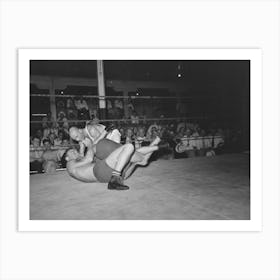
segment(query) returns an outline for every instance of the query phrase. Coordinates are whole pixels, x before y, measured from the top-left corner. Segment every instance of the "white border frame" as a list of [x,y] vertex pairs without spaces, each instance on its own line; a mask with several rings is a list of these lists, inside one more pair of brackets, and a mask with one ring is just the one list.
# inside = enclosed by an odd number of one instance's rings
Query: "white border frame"
[[[18,231],[25,231],[134,231],[178,231],[261,231],[262,227],[262,159],[259,152],[259,147],[262,147],[262,141],[260,124],[262,124],[262,101],[262,74],[261,49],[18,49],[18,94],[19,102],[18,123],[19,147],[18,145],[19,159],[18,195],[19,199],[18,212]],[[160,60],[250,60],[250,80],[251,112],[251,138],[254,142],[251,141],[251,167],[250,194],[251,206],[250,208],[251,220],[209,220],[205,221],[197,220],[188,220],[180,221],[176,220],[168,221],[163,220],[151,221],[116,221],[104,220],[100,221],[92,220],[85,220],[73,221],[65,220],[61,221],[43,220],[29,220],[29,148],[29,105],[30,75],[29,66],[30,60],[94,60],[98,59],[117,60],[148,59]]]

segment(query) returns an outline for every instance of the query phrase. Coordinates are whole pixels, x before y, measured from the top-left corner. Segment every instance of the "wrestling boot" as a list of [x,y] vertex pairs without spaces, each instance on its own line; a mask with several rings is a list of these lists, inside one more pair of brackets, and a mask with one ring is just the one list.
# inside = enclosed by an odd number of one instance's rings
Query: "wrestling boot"
[[122,183],[122,178],[119,176],[115,176],[113,175],[110,180],[108,184],[108,189],[111,190],[127,190],[130,188]]

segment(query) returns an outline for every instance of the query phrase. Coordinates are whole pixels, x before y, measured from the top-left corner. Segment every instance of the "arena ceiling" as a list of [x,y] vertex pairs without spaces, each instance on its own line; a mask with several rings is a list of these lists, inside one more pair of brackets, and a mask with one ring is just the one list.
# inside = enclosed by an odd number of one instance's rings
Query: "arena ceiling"
[[[232,89],[236,91],[246,88],[248,89],[250,70],[250,65],[249,61],[238,61],[234,60],[228,61],[199,61],[195,60],[181,61],[152,61],[138,60],[130,61],[117,60],[113,61],[104,61],[105,79],[110,80],[159,81],[170,81],[188,84],[192,88],[209,89],[209,87],[216,88],[217,90]],[[44,61],[40,60],[32,60],[30,70],[31,75],[65,76],[70,77],[75,77],[96,78],[97,73],[96,68],[96,61],[92,61],[86,60],[82,61],[76,60],[71,61],[53,60]]]

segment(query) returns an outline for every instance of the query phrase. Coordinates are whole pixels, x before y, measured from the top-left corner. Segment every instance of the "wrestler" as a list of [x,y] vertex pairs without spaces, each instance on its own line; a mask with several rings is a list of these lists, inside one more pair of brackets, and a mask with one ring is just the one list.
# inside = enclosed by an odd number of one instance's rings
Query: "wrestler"
[[69,131],[69,134],[72,139],[78,142],[79,142],[80,148],[80,155],[84,157],[84,152],[86,147],[88,148],[89,146],[97,144],[101,139],[108,139],[113,141],[117,143],[120,143],[120,134],[118,130],[119,129],[110,128],[106,128],[104,125],[96,123],[90,122],[86,124],[85,128],[81,129],[80,129],[76,127],[71,127]]
[[[108,182],[108,189],[113,190],[126,190],[130,188],[123,184],[123,177],[128,177],[133,171],[136,165],[146,165],[152,153],[162,147],[166,147],[163,145],[158,145],[161,139],[157,138],[150,146],[143,147],[135,151],[133,144],[128,144],[120,145],[105,158],[101,159],[96,157],[95,163],[93,162],[94,154],[94,149],[90,148],[87,152],[85,157],[81,157],[77,150],[73,149],[68,150],[66,156],[68,174],[78,180],[85,182]],[[128,176],[123,174],[124,168],[128,172]],[[99,142],[106,141],[108,143],[113,141],[106,139]],[[96,148],[97,155],[98,153],[98,144]]]

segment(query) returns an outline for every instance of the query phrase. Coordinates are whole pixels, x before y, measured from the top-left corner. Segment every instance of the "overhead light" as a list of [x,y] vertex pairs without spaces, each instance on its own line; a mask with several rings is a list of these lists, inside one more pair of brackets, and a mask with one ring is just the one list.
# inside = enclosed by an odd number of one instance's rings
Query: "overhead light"
[[180,73],[178,73],[177,77],[180,78],[182,77],[182,74]]

